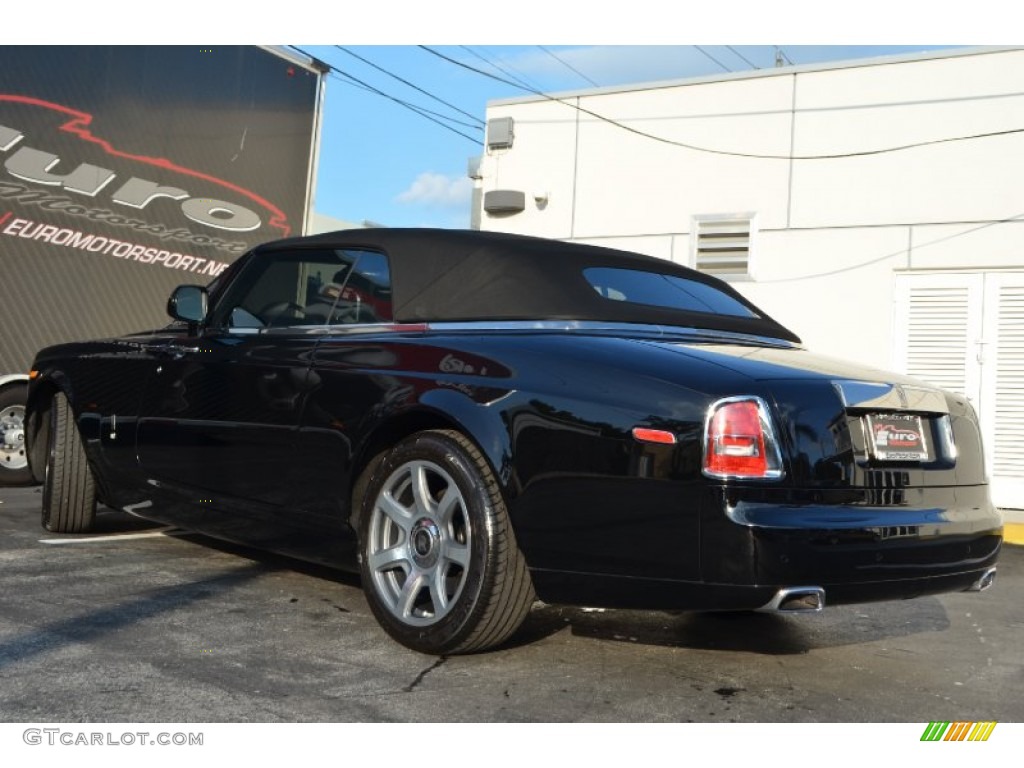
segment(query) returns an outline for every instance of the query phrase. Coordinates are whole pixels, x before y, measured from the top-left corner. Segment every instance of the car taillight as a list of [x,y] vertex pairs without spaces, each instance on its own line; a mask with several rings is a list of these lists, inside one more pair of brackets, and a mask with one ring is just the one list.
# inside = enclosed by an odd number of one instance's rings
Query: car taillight
[[702,470],[705,475],[718,478],[731,478],[776,479],[782,477],[783,471],[780,452],[765,402],[756,396],[725,398],[713,404],[709,410],[705,425],[703,466]]

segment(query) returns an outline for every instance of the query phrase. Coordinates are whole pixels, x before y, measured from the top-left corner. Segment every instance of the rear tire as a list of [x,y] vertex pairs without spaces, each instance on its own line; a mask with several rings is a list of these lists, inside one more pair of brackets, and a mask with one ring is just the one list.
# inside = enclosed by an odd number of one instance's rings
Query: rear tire
[[465,436],[455,431],[426,431],[411,436],[391,449],[372,475],[363,498],[359,524],[361,577],[370,607],[383,628],[398,642],[418,652],[442,655],[481,651],[503,643],[520,627],[536,597],[524,558],[518,549],[500,488],[485,458]]
[[49,423],[48,450],[43,488],[42,525],[46,530],[57,533],[83,533],[92,530],[95,521],[96,503],[95,482],[69,402],[63,393],[57,393],[52,400],[48,416]]

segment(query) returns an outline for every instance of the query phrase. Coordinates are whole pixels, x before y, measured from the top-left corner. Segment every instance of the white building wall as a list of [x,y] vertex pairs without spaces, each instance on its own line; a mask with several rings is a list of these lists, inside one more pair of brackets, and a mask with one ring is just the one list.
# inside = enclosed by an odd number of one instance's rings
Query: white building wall
[[956,141],[947,139],[1016,130],[1024,128],[1024,50],[988,54],[805,73],[797,76],[794,155],[805,156],[859,153],[928,142],[940,142],[901,151],[834,159],[794,161],[793,166],[793,211],[789,226],[795,228],[993,220],[1022,214],[1024,206],[1019,192],[1024,161],[1024,133]]
[[575,191],[574,238],[606,235],[614,221],[617,234],[642,235],[668,231],[689,231],[688,214],[738,210],[757,211],[765,227],[784,227],[788,179],[787,162],[691,151],[680,144],[707,146],[726,152],[788,156],[792,94],[791,76],[761,80],[744,80],[604,96],[582,100],[585,107],[603,115],[628,116],[628,126],[679,144],[657,142],[586,114],[579,115],[578,158]]
[[[541,102],[531,105],[528,119],[515,121],[514,148],[507,150],[493,150],[482,162],[481,171],[484,175],[483,190],[487,191],[497,189],[513,189],[525,191],[527,199],[527,211],[512,217],[483,215],[481,228],[502,231],[519,231],[524,224],[533,235],[564,239],[571,236],[574,207],[572,200],[576,164],[575,137],[576,132],[574,111],[560,103]],[[488,117],[502,117],[503,111],[497,110]],[[534,198],[548,196],[548,201],[537,203]]]

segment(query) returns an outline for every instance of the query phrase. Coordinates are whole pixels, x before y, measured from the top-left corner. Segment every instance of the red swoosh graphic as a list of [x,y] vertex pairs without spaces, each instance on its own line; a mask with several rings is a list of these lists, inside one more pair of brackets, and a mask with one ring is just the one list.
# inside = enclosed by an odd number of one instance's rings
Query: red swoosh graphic
[[134,161],[172,171],[213,183],[252,200],[271,214],[269,225],[281,231],[283,238],[291,233],[286,214],[267,200],[249,190],[210,175],[178,165],[167,159],[127,153],[115,149],[109,142],[93,135],[88,128],[93,119],[93,115],[54,103],[32,97],[4,94],[0,94],[0,100],[37,106],[68,115],[72,118],[61,126],[60,130],[70,133],[85,141],[98,145],[109,155]]

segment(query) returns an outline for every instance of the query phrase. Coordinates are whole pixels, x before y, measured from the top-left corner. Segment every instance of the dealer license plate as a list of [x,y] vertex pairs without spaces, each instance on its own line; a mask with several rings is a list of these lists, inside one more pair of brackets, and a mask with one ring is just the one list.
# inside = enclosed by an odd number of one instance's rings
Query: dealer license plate
[[868,414],[866,418],[869,438],[874,456],[878,459],[888,461],[928,461],[930,457],[920,416],[908,414]]

